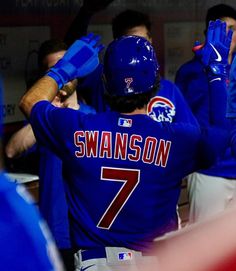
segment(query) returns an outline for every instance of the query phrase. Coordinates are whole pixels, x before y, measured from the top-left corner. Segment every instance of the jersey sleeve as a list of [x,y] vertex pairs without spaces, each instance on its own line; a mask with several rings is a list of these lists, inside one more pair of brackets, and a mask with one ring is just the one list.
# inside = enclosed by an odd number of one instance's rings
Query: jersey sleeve
[[[227,95],[226,88],[226,81],[220,77],[214,77],[216,78],[208,77],[207,71],[204,71],[203,66],[195,59],[183,65],[176,74],[176,83],[179,87],[191,109],[198,121],[201,128],[202,135],[201,146],[199,149],[199,163],[202,164],[201,159],[205,160],[206,148],[208,151],[209,161],[216,161],[218,157],[222,156],[228,144],[229,136],[227,129],[229,128],[229,123],[225,117]],[[212,163],[207,163],[204,168],[212,165]]]
[[[58,108],[54,106],[49,102],[45,101],[40,101],[34,105],[30,117],[30,123],[32,126],[37,142],[42,145],[46,147],[60,157],[62,157],[67,152],[68,148],[64,143],[64,138],[72,137],[70,141],[73,143],[73,134],[74,132],[71,124],[76,122],[79,124],[80,120],[79,116],[85,115],[85,113],[73,109],[67,108]],[[66,126],[69,129],[65,129],[65,122]]]
[[29,194],[22,185],[17,185],[7,179],[2,172],[0,176],[1,181],[0,190],[1,217],[0,224],[1,237],[0,240],[1,262],[1,270],[20,270],[29,271],[33,269],[36,271],[46,270],[44,271],[63,270],[55,245],[47,228]]

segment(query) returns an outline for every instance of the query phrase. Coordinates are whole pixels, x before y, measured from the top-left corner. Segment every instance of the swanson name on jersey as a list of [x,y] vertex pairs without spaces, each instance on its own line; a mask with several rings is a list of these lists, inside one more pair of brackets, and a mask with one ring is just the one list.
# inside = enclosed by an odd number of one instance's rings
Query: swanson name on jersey
[[149,136],[144,138],[143,136],[136,134],[130,135],[126,133],[117,133],[113,134],[112,132],[106,131],[101,132],[97,131],[76,131],[74,134],[74,145],[78,148],[75,152],[75,156],[79,158],[85,157],[90,158],[99,158],[116,159],[127,160],[136,162],[142,160],[143,163],[152,164],[157,166],[166,167],[168,161],[171,145],[171,141],[167,141],[163,139],[158,139],[154,137]]

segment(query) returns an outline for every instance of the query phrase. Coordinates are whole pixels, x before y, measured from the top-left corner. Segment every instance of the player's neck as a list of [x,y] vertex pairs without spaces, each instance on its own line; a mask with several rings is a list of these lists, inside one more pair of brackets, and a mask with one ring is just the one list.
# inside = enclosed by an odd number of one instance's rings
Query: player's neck
[[131,115],[142,114],[146,115],[147,114],[147,110],[146,107],[141,108],[143,109],[136,109],[132,112],[128,113],[123,113],[121,114]]

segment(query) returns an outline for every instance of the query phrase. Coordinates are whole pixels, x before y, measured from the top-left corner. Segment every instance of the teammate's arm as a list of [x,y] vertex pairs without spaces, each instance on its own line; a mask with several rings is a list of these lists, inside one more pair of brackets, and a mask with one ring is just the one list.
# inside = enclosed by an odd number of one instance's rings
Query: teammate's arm
[[12,136],[9,140],[6,146],[5,151],[8,158],[15,158],[19,156],[23,153],[25,152],[33,146],[36,142],[36,141],[32,128],[30,124],[28,124],[22,128],[12,135]]
[[[210,125],[225,126],[226,122],[225,116],[226,104],[223,107],[222,102],[227,100],[226,83],[229,77],[229,69],[228,58],[233,31],[226,32],[226,23],[219,20],[214,21],[216,22],[210,22],[208,27],[206,43],[202,50],[202,57],[201,59],[205,66],[209,82],[209,121]],[[221,103],[221,107],[217,106]]]
[[36,82],[22,98],[20,102],[20,107],[23,111],[27,118],[28,116],[29,118],[32,109],[35,104],[40,101],[44,100],[52,102],[58,91],[58,86],[55,80],[52,78],[48,76],[44,76]]
[[92,17],[98,12],[99,12],[107,7],[114,0],[84,0],[83,3],[76,16],[72,22],[65,36],[64,40],[66,44],[70,45],[76,40],[87,34],[87,32],[88,26]]

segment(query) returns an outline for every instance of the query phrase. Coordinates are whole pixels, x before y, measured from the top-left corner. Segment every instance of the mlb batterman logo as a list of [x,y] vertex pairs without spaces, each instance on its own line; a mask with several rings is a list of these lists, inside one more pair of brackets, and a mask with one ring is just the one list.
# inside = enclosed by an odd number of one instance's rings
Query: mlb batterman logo
[[118,253],[118,259],[119,261],[123,261],[132,260],[132,252],[120,252],[122,253]]
[[134,91],[132,87],[131,86],[132,81],[133,83],[133,78],[131,77],[127,78],[124,79],[124,80],[126,84],[126,88],[128,93],[132,93]]
[[132,127],[132,119],[123,118],[119,118],[118,121],[118,126],[125,127],[129,128]]
[[168,122],[172,123],[173,119],[174,115],[175,117],[176,112],[174,104],[168,99],[164,97],[158,96],[154,96],[150,101],[147,108],[147,114],[153,119],[158,122]]

